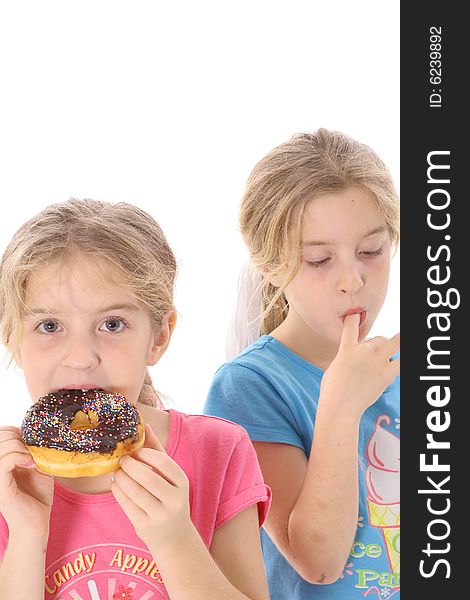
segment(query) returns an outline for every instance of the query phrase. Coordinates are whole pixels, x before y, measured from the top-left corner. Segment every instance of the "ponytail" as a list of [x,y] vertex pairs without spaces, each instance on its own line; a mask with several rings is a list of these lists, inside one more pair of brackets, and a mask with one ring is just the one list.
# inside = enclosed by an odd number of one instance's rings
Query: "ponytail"
[[156,391],[153,385],[148,369],[147,368],[145,379],[139,396],[138,401],[142,404],[158,408],[163,409],[164,405],[162,401],[162,395]]
[[286,299],[283,292],[284,287],[280,288],[273,285],[267,280],[263,279],[261,290],[262,310],[261,316],[262,320],[261,329],[261,334],[269,334],[281,324],[287,316],[288,306]]

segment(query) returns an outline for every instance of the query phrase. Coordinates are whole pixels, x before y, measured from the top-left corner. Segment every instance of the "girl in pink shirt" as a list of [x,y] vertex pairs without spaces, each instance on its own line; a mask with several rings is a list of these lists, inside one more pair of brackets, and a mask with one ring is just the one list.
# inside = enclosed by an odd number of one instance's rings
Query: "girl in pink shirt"
[[269,504],[269,489],[264,485],[255,454],[244,429],[219,418],[163,410],[148,378],[147,366],[155,364],[167,349],[176,320],[173,296],[176,260],[158,224],[146,212],[126,203],[111,204],[92,200],[72,200],[47,207],[18,230],[7,248],[0,265],[0,324],[2,339],[17,365],[22,368],[32,400],[64,388],[100,388],[123,395],[138,408],[145,423],[146,445],[131,456],[123,457],[117,472],[93,477],[55,478],[36,469],[16,427],[0,427],[0,596],[17,600],[46,598],[56,600],[243,599],[266,600],[268,596],[259,541],[259,526],[264,522]]

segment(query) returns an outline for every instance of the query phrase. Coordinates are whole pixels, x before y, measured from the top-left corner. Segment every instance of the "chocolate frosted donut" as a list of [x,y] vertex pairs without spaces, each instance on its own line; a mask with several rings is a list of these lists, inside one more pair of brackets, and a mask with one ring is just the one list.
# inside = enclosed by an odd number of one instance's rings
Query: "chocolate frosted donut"
[[66,477],[92,476],[112,471],[118,468],[120,457],[133,452],[142,446],[144,441],[143,423],[137,409],[121,395],[108,393],[102,390],[62,390],[44,396],[28,409],[22,424],[21,431],[22,437],[38,467],[45,472]]

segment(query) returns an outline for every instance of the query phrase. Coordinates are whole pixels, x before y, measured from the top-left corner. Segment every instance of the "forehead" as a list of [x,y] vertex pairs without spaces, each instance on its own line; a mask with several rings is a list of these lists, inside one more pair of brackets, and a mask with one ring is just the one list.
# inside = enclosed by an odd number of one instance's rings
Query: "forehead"
[[27,308],[33,309],[46,308],[52,308],[59,312],[92,312],[111,299],[113,303],[135,301],[121,272],[109,262],[80,254],[66,260],[53,262],[33,271],[28,281],[25,300]]
[[340,242],[344,240],[360,238],[372,231],[385,225],[385,217],[381,211],[373,195],[365,189],[354,186],[340,192],[325,194],[311,200],[306,207],[302,223],[301,244],[309,241],[322,242]]

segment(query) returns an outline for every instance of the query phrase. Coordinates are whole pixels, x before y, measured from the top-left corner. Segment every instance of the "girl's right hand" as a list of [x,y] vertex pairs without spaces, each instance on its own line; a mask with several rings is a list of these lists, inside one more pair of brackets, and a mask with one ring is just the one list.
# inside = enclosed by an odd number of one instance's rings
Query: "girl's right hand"
[[378,337],[358,342],[360,314],[353,314],[345,317],[342,335],[338,352],[323,376],[321,387],[322,396],[330,397],[329,403],[334,398],[342,404],[343,402],[347,410],[356,410],[358,418],[370,406],[375,403],[388,385],[400,374],[400,358],[390,359],[400,348],[400,333],[389,339],[382,337]]
[[49,535],[49,522],[52,504],[54,483],[53,477],[40,472],[34,467],[25,466],[32,462],[31,454],[21,440],[19,429],[15,427],[0,427],[0,511],[8,525],[11,537],[28,537],[46,543]]

